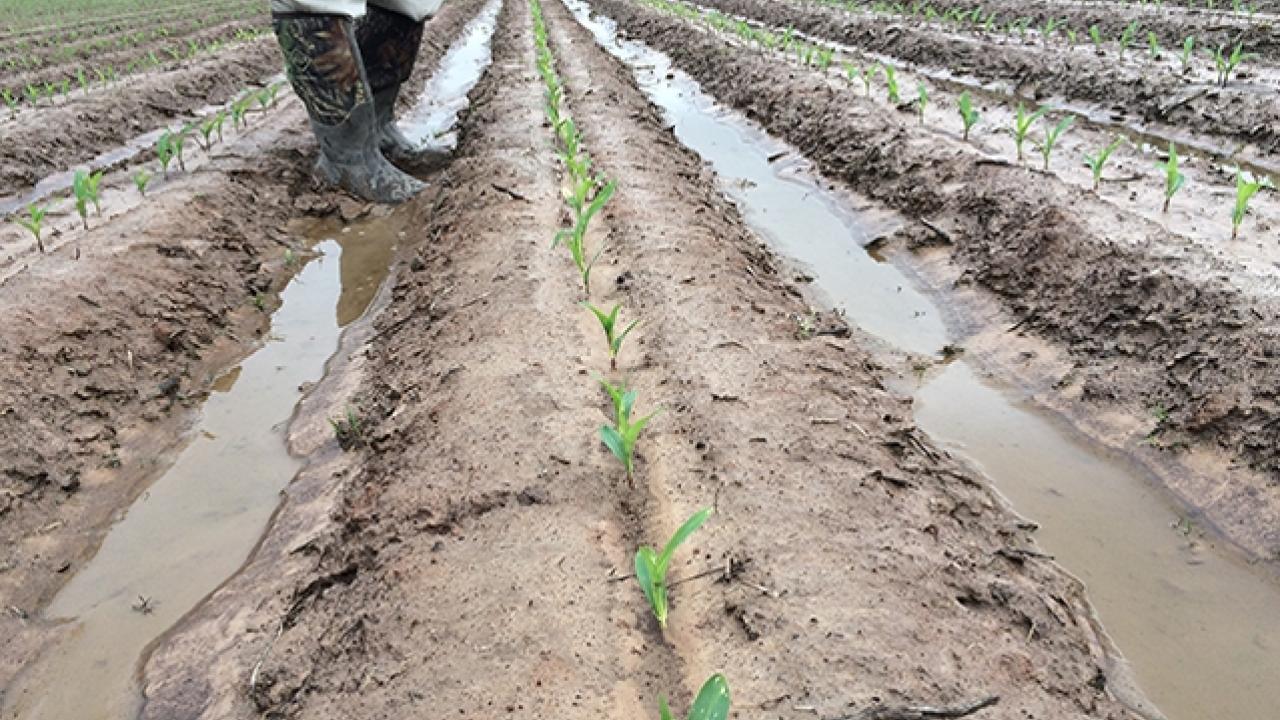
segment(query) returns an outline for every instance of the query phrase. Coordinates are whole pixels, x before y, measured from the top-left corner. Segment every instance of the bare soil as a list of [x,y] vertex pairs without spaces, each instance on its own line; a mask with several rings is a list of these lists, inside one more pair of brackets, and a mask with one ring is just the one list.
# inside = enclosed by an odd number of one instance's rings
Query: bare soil
[[[682,149],[630,78],[554,1],[545,8],[570,105],[600,170],[623,183],[592,242],[611,242],[595,281],[596,302],[621,302],[644,322],[613,374],[567,257],[546,247],[561,219],[556,165],[533,61],[531,27],[525,2],[505,3],[491,68],[475,91],[443,193],[400,210],[422,245],[402,263],[376,322],[353,336],[339,372],[295,426],[294,446],[313,458],[250,565],[156,648],[145,670],[148,717],[387,717],[431,711],[464,716],[653,717],[659,693],[681,708],[713,669],[729,671],[739,711],[790,717],[809,707],[824,717],[878,705],[958,705],[999,694],[999,717],[1131,717],[1112,693],[1128,696],[1123,669],[1111,665],[1077,583],[1051,563],[1010,550],[1034,547],[1027,529],[972,474],[935,449],[910,422],[910,403],[881,387],[882,372],[852,338],[797,340],[795,318],[809,309],[779,262],[748,232],[697,157]],[[719,512],[676,561],[680,584],[669,632],[660,634],[628,572],[636,544],[660,542],[693,510],[713,504]],[[592,377],[599,372],[628,380],[640,392],[641,408],[666,408],[645,439],[636,485],[630,488],[593,433],[607,406]],[[319,420],[354,388],[368,426],[367,447],[341,456]]]

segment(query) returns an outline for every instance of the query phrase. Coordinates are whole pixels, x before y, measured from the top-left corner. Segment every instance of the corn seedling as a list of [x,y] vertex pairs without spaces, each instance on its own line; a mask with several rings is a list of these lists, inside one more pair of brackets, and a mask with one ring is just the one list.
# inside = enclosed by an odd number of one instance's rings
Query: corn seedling
[[1124,28],[1119,39],[1120,55],[1122,57],[1135,38],[1138,28],[1138,21],[1133,21]]
[[1217,85],[1225,87],[1231,74],[1243,61],[1253,56],[1244,53],[1241,44],[1237,43],[1233,50],[1228,54],[1224,55],[1222,46],[1213,51],[1213,56],[1217,77]]
[[203,141],[200,145],[207,152],[211,151],[212,141],[212,137],[217,130],[217,124],[212,116],[201,123],[198,128]]
[[1273,187],[1271,181],[1267,177],[1254,178],[1237,169],[1236,180],[1236,198],[1232,213],[1232,240],[1238,239],[1239,230],[1247,213],[1249,202],[1261,189]]
[[1093,178],[1093,189],[1095,193],[1099,190],[1104,168],[1110,157],[1125,141],[1124,136],[1118,136],[1109,144],[1095,155],[1090,155],[1086,154],[1084,158],[1086,165],[1090,168]]
[[976,124],[980,116],[974,106],[971,98],[966,91],[960,97],[958,101],[958,110],[964,126],[963,133],[963,140],[967,142],[969,138],[972,127]]
[[169,166],[176,154],[173,135],[170,131],[166,131],[158,138],[156,146],[156,155],[162,166],[163,175],[167,180]]
[[[728,716],[731,702],[730,693],[726,678],[721,674],[716,674],[707,680],[699,692],[688,715],[686,720],[725,720]],[[669,707],[665,698],[660,696],[660,720],[676,720]]]
[[929,99],[926,86],[922,83],[917,85],[917,99],[920,125],[923,125],[925,121],[925,114]]
[[598,320],[606,336],[611,369],[617,370],[617,357],[623,342],[629,333],[639,324],[639,320],[634,320],[619,332],[618,317],[622,304],[617,304],[607,313],[591,304],[584,301],[583,306],[590,310]]
[[899,94],[899,89],[896,77],[896,71],[892,66],[886,65],[881,65],[881,70],[884,75],[886,83],[888,98],[893,105],[899,105],[901,102]]
[[88,230],[87,215],[88,215],[87,208],[91,198],[91,192],[89,178],[89,174],[82,170],[77,170],[73,177],[73,191],[76,210],[82,220],[83,229]]
[[43,254],[45,250],[42,239],[42,222],[47,212],[46,208],[37,207],[35,204],[30,204],[27,209],[28,211],[28,218],[16,217],[16,222],[27,230],[34,236],[37,246],[39,252]]
[[636,443],[641,433],[647,425],[661,410],[657,410],[633,422],[631,417],[637,395],[634,390],[627,390],[621,385],[614,385],[603,379],[598,380],[612,399],[615,415],[614,426],[603,425],[600,429],[600,436],[604,444],[624,466],[629,485],[634,483],[634,452]]
[[1091,25],[1088,29],[1089,36],[1095,47],[1095,50],[1098,54],[1102,54],[1103,39],[1100,31],[1097,25]]
[[1041,143],[1039,148],[1043,158],[1044,163],[1043,168],[1045,172],[1049,172],[1052,151],[1060,137],[1071,127],[1074,121],[1074,116],[1068,115],[1060,119],[1057,124],[1050,129],[1046,129],[1044,141]]
[[573,225],[558,232],[553,243],[553,248],[563,241],[570,251],[572,259],[580,274],[585,294],[590,295],[590,275],[594,265],[604,250],[604,243],[593,254],[589,254],[585,243],[587,230],[591,219],[608,203],[616,189],[616,182],[610,181],[595,191],[589,202],[585,202],[586,194],[595,186],[597,181],[584,177],[575,184],[583,190],[573,198],[578,204],[571,204],[575,211],[575,217]]
[[1161,212],[1167,212],[1172,198],[1185,184],[1186,178],[1179,170],[1179,160],[1175,144],[1170,142],[1167,161],[1161,163],[1157,163],[1157,167],[1165,172],[1164,200]]
[[19,103],[19,99],[13,95],[11,91],[7,88],[0,91],[0,95],[1,96],[12,117],[16,117],[17,111],[17,107]]
[[89,174],[87,184],[89,200],[93,203],[96,216],[101,217],[101,210],[100,206],[101,196],[101,182],[105,175],[105,169]]
[[1032,125],[1048,112],[1048,108],[1042,107],[1029,114],[1021,103],[1017,107],[1013,131],[1016,147],[1018,161],[1022,162],[1024,158],[1023,145]]
[[1184,74],[1189,71],[1195,45],[1195,40],[1193,36],[1189,36],[1184,39],[1180,56],[1181,70]]
[[866,95],[870,97],[871,91],[871,86],[878,71],[877,66],[869,64],[862,69],[860,73]]
[[706,508],[696,513],[682,524],[660,552],[653,547],[643,546],[637,552],[635,558],[635,575],[646,597],[661,628],[665,629],[668,615],[668,590],[666,578],[671,559],[678,548],[694,532],[708,520],[712,513],[712,508]]
[[152,177],[153,176],[141,167],[132,175],[132,179],[141,196],[146,197],[146,189]]
[[191,125],[187,125],[179,132],[171,136],[172,146],[181,171],[186,173],[184,154],[185,143],[189,134],[193,129]]
[[1147,38],[1149,54],[1152,59],[1156,61],[1160,60],[1162,55],[1161,48],[1158,38],[1154,32],[1148,30]]

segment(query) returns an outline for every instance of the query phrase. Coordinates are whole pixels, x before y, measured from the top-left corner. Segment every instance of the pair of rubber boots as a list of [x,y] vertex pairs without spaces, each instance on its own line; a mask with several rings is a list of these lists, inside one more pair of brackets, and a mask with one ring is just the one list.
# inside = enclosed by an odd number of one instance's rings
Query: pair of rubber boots
[[421,171],[444,160],[444,152],[414,145],[395,127],[394,110],[400,87],[410,77],[422,38],[422,22],[371,5],[366,15],[357,21],[344,16],[295,13],[273,15],[273,25],[283,53],[287,74],[295,91],[306,107],[321,152],[317,171],[326,181],[364,199],[381,203],[402,203],[425,189],[425,184],[398,168],[391,160],[411,170]]

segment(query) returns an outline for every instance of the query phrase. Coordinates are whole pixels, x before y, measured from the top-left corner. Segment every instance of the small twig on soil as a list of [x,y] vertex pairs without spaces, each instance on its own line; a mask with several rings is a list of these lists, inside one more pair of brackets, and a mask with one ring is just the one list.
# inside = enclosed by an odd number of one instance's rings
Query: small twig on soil
[[282,619],[278,626],[277,631],[261,654],[253,667],[249,681],[249,693],[252,698],[255,691],[260,671],[262,666],[277,640],[281,637],[285,624],[284,619]]
[[921,218],[920,223],[935,234],[944,241],[950,244],[954,244],[950,235],[928,220]]
[[852,715],[839,716],[828,720],[925,720],[962,718],[999,703],[999,696],[989,696],[966,705],[951,707],[911,706],[892,707],[888,706],[878,706],[864,710]]
[[1106,183],[1126,183],[1135,182],[1144,179],[1144,176],[1140,175],[1129,175],[1131,176],[1115,177],[1105,177],[1101,178],[1101,182]]
[[1049,560],[1054,560],[1054,556],[1037,551],[1028,549],[1008,547],[997,549],[996,554],[1016,562],[1023,562],[1027,558],[1033,558]]
[[532,202],[529,198],[511,189],[496,183],[491,183],[492,188],[514,199],[528,203]]

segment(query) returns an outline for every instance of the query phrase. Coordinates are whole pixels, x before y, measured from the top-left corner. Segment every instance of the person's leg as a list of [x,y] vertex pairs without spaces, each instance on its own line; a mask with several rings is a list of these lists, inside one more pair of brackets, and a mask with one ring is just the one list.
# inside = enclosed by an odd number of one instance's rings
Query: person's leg
[[361,197],[379,202],[402,202],[422,190],[425,185],[390,165],[379,149],[380,134],[367,74],[356,42],[353,16],[363,11],[363,3],[350,0],[272,0],[273,24],[284,56],[286,71],[295,91],[306,107],[321,151],[318,169],[328,180]]
[[357,40],[368,73],[380,135],[380,147],[390,159],[419,167],[443,161],[447,153],[415,144],[403,135],[395,124],[394,114],[401,87],[411,76],[421,45],[424,20],[415,18],[428,18],[438,4],[433,0],[372,0],[366,14],[357,24]]

